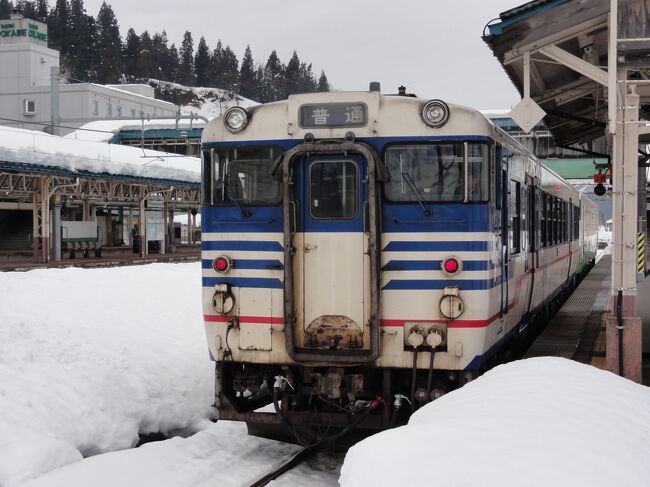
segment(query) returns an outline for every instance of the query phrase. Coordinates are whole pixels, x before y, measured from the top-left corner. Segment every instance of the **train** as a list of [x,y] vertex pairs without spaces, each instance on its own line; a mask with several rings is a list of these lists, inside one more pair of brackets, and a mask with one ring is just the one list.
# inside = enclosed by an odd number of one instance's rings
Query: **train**
[[392,96],[373,88],[366,92],[334,92],[290,95],[287,100],[245,108],[233,107],[207,125],[202,133],[202,298],[205,329],[211,359],[215,362],[215,405],[217,418],[245,421],[254,435],[278,427],[305,445],[336,438],[354,428],[376,431],[404,423],[414,410],[473,379],[496,364],[507,361],[531,328],[549,318],[559,299],[568,294],[595,260],[598,228],[596,204],[535,158],[528,150],[476,110],[437,99],[422,99],[401,89]]

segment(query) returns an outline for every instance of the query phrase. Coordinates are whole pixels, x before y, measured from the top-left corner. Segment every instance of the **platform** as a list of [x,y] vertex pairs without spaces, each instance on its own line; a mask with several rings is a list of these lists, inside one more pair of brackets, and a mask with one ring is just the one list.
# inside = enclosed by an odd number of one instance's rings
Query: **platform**
[[594,349],[600,332],[602,316],[607,305],[610,284],[611,264],[611,255],[605,254],[597,263],[582,281],[566,302],[547,325],[544,330],[525,354],[524,358],[543,356],[554,356],[572,359],[585,363],[591,363],[595,353],[600,351]]
[[190,249],[184,249],[174,253],[160,254],[150,254],[143,256],[131,252],[121,253],[117,253],[99,258],[94,257],[70,259],[66,258],[59,261],[51,261],[47,263],[36,263],[31,260],[26,259],[22,260],[0,260],[0,272],[7,271],[27,271],[35,269],[61,268],[74,267],[90,268],[135,265],[139,265],[158,262],[177,262],[200,261],[200,249],[197,247]]
[[[605,314],[607,309],[611,275],[611,254],[605,254],[583,280],[567,301],[548,324],[544,330],[525,354],[523,358],[547,356],[563,357],[605,369]],[[650,355],[644,352],[643,367],[644,365],[643,381],[647,386],[650,381]],[[643,288],[639,286],[639,303],[645,302],[642,296]]]

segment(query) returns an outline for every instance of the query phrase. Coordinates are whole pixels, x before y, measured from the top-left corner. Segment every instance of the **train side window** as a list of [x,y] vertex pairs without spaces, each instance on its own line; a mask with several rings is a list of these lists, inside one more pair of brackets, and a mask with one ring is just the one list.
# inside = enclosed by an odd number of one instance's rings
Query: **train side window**
[[573,223],[574,227],[574,240],[580,239],[579,238],[579,232],[580,216],[580,212],[579,207],[575,206],[573,210],[574,212],[574,219]]
[[541,204],[539,209],[540,217],[541,241],[541,246],[546,248],[547,244],[547,196],[544,192],[541,195]]
[[558,202],[557,198],[553,197],[551,199],[552,227],[552,241],[553,245],[557,244],[558,242]]
[[202,204],[207,205],[211,205],[213,201],[213,193],[212,186],[214,166],[213,165],[212,150],[203,150],[201,153],[202,166],[201,187]]
[[471,202],[484,202],[488,201],[489,195],[489,154],[490,146],[483,143],[468,143],[467,166],[468,188],[468,196],[467,200]]
[[521,183],[512,179],[510,182],[510,211],[511,217],[510,234],[511,254],[518,254],[521,250]]

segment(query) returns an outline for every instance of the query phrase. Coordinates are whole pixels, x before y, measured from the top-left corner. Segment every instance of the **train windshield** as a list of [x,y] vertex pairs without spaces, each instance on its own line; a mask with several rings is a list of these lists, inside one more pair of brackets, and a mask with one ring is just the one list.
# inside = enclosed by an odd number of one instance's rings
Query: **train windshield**
[[[385,163],[391,174],[391,181],[386,184],[385,189],[387,198],[392,201],[407,202],[423,201],[428,202],[444,202],[487,201],[488,197],[489,179],[488,144],[468,143],[466,161],[465,143],[461,142],[446,143],[407,145],[395,145],[388,148],[385,153]],[[465,178],[467,178],[467,196],[465,189]]]
[[223,149],[217,149],[215,156],[216,161],[215,184],[216,193],[215,198],[216,203],[229,203],[251,205],[267,205],[280,203],[282,193],[281,183],[274,179],[271,174],[274,160],[283,152],[280,147],[259,146],[244,147]]

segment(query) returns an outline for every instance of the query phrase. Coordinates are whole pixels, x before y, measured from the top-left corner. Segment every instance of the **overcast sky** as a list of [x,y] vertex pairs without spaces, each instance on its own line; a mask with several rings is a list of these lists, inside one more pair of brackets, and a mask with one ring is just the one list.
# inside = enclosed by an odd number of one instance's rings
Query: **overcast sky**
[[[312,63],[315,74],[324,69],[333,88],[340,90],[366,90],[370,81],[380,81],[383,93],[393,93],[401,83],[420,96],[465,104],[480,109],[509,108],[518,102],[519,96],[494,57],[481,38],[484,26],[503,11],[522,4],[526,0],[396,0],[182,0],[109,0],[117,16],[123,38],[131,26],[139,34],[146,29],[151,33],[166,30],[170,41],[179,45],[185,30],[192,32],[196,47],[202,34],[212,50],[219,39],[232,47],[241,62],[246,45],[250,44],[255,62],[265,62],[272,50],[276,49],[282,61],[287,63],[295,49],[301,59]],[[89,14],[97,16],[102,0],[84,0]]]

